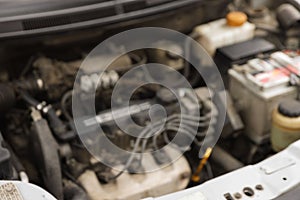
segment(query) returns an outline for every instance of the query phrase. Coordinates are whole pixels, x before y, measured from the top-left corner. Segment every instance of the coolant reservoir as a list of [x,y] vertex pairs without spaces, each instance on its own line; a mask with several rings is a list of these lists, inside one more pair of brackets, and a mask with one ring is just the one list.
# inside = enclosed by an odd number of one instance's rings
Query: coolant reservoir
[[273,120],[272,124],[271,137],[272,148],[276,151],[281,151],[292,143],[300,139],[300,102],[295,100],[286,100],[282,102],[279,105],[273,112],[272,120]]
[[255,25],[247,21],[247,15],[241,12],[230,12],[225,19],[225,18],[214,21],[207,24],[201,25],[195,28],[194,31],[199,37],[199,42],[207,51],[210,55],[214,55],[217,48],[245,41],[253,38],[255,30]]

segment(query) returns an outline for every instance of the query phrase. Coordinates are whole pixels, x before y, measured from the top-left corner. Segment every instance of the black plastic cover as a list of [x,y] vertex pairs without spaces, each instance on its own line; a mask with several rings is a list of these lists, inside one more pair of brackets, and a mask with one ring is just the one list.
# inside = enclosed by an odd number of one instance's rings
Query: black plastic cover
[[217,56],[220,55],[231,62],[236,61],[247,58],[250,58],[258,54],[270,51],[275,49],[275,45],[261,38],[254,38],[254,39],[236,44],[220,48],[217,51]]
[[38,1],[29,0],[25,1],[5,1],[0,3],[0,38],[14,37],[62,31],[76,30],[84,28],[89,28],[102,25],[106,25],[136,19],[143,17],[151,16],[185,7],[188,6],[194,6],[197,4],[204,2],[204,0],[122,0],[89,0],[85,1],[79,0],[68,0],[62,1],[54,0],[52,1],[48,0]]
[[217,49],[217,51],[214,60],[217,66],[223,77],[226,88],[228,85],[228,76],[227,72],[229,68],[231,68],[233,64],[243,64],[247,62],[248,60],[253,58],[257,56],[258,54],[270,52],[276,50],[276,49],[275,45],[266,40],[262,38],[254,38],[254,39],[239,43],[231,45]]

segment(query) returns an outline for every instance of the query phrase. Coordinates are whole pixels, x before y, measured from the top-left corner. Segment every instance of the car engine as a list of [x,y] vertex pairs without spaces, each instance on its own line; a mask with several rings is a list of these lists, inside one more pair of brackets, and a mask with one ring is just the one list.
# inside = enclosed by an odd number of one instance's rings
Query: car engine
[[[296,0],[278,1],[237,0],[137,1],[95,1],[37,2],[31,0],[17,3],[7,2],[0,3],[0,173],[0,199],[22,200],[33,199],[99,200],[176,199],[223,200],[246,199],[278,199],[300,185],[295,177],[293,184],[281,185],[291,179],[299,169],[300,161],[295,152],[299,151],[300,129],[300,103],[299,99],[300,79],[300,2]],[[285,196],[281,199],[297,199]]]

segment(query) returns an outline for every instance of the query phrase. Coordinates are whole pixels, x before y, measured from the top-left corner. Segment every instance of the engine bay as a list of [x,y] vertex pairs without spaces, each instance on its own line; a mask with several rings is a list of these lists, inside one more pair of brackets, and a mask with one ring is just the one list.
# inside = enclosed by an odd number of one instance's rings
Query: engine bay
[[[124,12],[124,21],[99,27],[82,28],[63,32],[54,32],[66,24],[51,24],[49,35],[43,33],[45,27],[36,28],[37,33],[23,31],[25,36],[18,38],[17,33],[12,31],[7,36],[0,31],[0,121],[0,199],[116,200],[121,199],[192,199],[207,200],[221,198],[225,200],[244,199],[274,199],[299,186],[300,182],[281,186],[284,176],[280,174],[280,181],[270,181],[269,176],[283,171],[291,176],[299,167],[297,152],[299,148],[300,130],[300,103],[299,99],[300,79],[300,4],[298,0],[272,1],[238,0],[234,1],[215,0],[201,2],[146,18],[127,19],[129,11]],[[253,174],[253,187],[244,186]],[[225,191],[233,184],[241,191]],[[136,9],[133,5],[124,3],[123,9]],[[267,176],[257,177],[263,171]],[[168,194],[184,190],[172,196]],[[280,185],[282,192],[275,190]],[[3,22],[10,19],[4,16]],[[272,189],[267,188],[272,183]]]

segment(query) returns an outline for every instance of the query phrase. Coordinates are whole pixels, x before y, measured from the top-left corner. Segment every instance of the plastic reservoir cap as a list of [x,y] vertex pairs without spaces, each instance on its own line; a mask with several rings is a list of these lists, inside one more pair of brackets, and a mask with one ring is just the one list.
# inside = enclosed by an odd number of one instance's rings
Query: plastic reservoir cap
[[229,13],[228,13],[226,18],[227,20],[227,24],[230,26],[242,26],[247,20],[247,15],[244,13],[242,12],[234,11]]
[[300,102],[296,100],[290,99],[289,100],[285,100],[280,103],[278,109],[279,113],[287,117],[295,118],[296,117],[300,117]]

